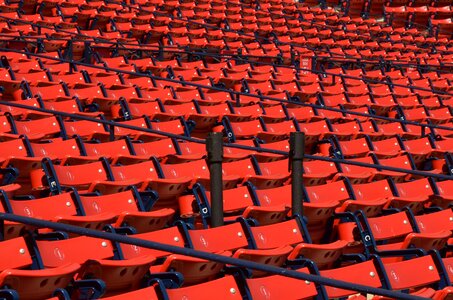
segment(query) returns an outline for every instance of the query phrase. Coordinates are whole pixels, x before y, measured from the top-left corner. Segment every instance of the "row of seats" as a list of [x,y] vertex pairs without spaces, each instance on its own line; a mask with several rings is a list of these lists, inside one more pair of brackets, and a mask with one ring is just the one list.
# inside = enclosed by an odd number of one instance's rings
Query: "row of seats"
[[[107,114],[118,114],[121,98],[127,98],[133,101],[142,101],[127,104],[126,113],[138,116],[143,114],[154,115],[164,119],[180,117],[183,111],[189,109],[206,115],[195,118],[195,123],[202,121],[207,123],[200,126],[212,124],[216,119],[206,114],[221,113],[217,120],[226,113],[246,115],[248,118],[266,114],[265,110],[271,110],[262,106],[236,107],[218,102],[205,103],[204,99],[200,99],[204,94],[202,90],[194,89],[188,89],[178,92],[181,96],[176,96],[175,89],[162,89],[164,102],[172,102],[177,105],[164,104],[151,100],[155,95],[156,89],[148,90],[146,94],[148,98],[143,99],[135,96],[143,96],[144,90],[131,87],[112,85],[110,90],[91,84],[76,84],[77,89],[73,90],[78,99],[70,99],[66,87],[55,83],[48,86],[31,87],[27,90],[36,90],[28,93],[38,95],[38,102],[31,102],[22,101],[21,103],[53,109],[63,109],[71,113],[82,111],[82,101],[86,107],[95,106],[94,111],[99,109]],[[393,98],[389,89],[384,86],[371,88],[375,93],[367,96],[366,86],[354,86],[358,90],[362,90],[359,96],[351,97],[349,91],[344,92],[341,85],[326,86],[322,84],[309,93],[297,90],[289,92],[300,97],[310,96],[316,98],[321,104],[331,106],[359,107],[358,111],[366,113],[372,109],[382,114],[394,117],[400,117],[414,121],[441,123],[447,122],[451,117],[451,113],[448,107],[437,107],[442,103],[446,102],[436,98],[424,98],[430,94],[426,92],[422,99],[415,97],[411,92],[401,88],[398,92],[407,93],[401,98]],[[5,80],[5,95],[21,95],[25,93],[15,81],[8,83],[15,89],[9,90]],[[292,114],[287,113],[278,106],[272,106],[273,111],[279,111],[283,118],[288,118]],[[56,91],[60,101],[51,101],[45,95]],[[189,97],[198,98],[193,104],[180,101],[179,97]],[[252,98],[248,100],[244,97],[239,97],[239,102],[258,100],[260,98]],[[320,114],[321,110],[310,109],[308,112]],[[282,86],[288,94],[289,83]],[[299,86],[303,89],[314,85],[296,85],[295,87]],[[224,92],[227,101],[232,95]],[[248,83],[244,82],[247,88],[253,90]],[[93,97],[92,93],[99,94],[99,97]],[[419,79],[420,83],[428,79]],[[345,101],[344,94],[350,102]],[[282,93],[278,89],[274,93]],[[243,121],[245,116],[239,118]],[[339,113],[332,113],[333,118],[335,114]],[[13,111],[13,115],[18,113]],[[441,129],[438,134],[442,134]],[[270,94],[274,96],[279,94]],[[321,93],[316,97],[317,93]]]
[[[349,102],[351,106],[358,106],[385,101],[394,102],[393,106],[398,104],[407,107],[419,106],[424,102],[435,106],[433,94],[438,91],[444,92],[443,98],[449,99],[451,87],[451,78],[445,74],[412,72],[405,74],[400,70],[389,72],[383,72],[379,69],[367,71],[360,69],[326,69],[327,74],[321,77],[315,76],[300,75],[284,68],[275,70],[272,66],[251,66],[247,64],[236,65],[233,73],[231,64],[217,65],[222,70],[214,71],[210,66],[206,75],[199,68],[205,68],[203,61],[184,62],[166,61],[167,66],[155,66],[153,61],[139,60],[140,64],[147,64],[146,70],[153,70],[154,75],[172,79],[177,78],[184,82],[193,80],[201,86],[214,86],[220,83],[237,91],[252,93],[260,92],[264,95],[277,98],[286,92],[299,97],[302,101],[315,100],[317,95],[321,95],[323,104],[335,106],[326,102],[335,100],[343,104]],[[48,92],[55,93],[60,101],[75,96],[85,101],[92,101],[92,97],[117,100],[121,97],[145,101],[157,97],[148,93],[159,88],[163,89],[159,98],[163,101],[188,97],[201,100],[209,100],[209,92],[205,87],[200,90],[188,87],[184,89],[176,83],[155,80],[151,78],[138,80],[136,76],[116,74],[106,71],[93,69],[76,72],[65,71],[51,74],[56,65],[49,65],[50,71],[39,67],[35,69],[24,69],[17,74],[12,69],[28,66],[24,61],[18,64],[11,64],[9,71],[4,70],[2,76],[5,87],[3,93],[5,99],[11,98],[17,100],[39,96],[44,100],[49,100]],[[120,63],[109,62],[108,67],[115,69],[121,68],[121,64],[126,64],[125,60],[119,56]],[[384,80],[389,83],[374,83],[375,80]],[[395,101],[391,96],[393,92],[397,93]],[[371,95],[368,101],[362,98],[366,95]],[[183,65],[172,68],[170,64]],[[87,97],[90,93],[97,96]],[[135,65],[136,61],[127,61]]]
[[[422,84],[424,79],[429,85],[438,90],[449,90],[451,77],[447,72],[437,71],[419,73],[416,69],[397,68],[385,71],[379,67],[365,70],[359,67],[346,69],[338,68],[329,69],[319,72],[321,77],[311,74],[307,74],[307,70],[303,70],[299,73],[294,69],[290,69],[286,66],[276,66],[269,63],[258,63],[254,64],[247,61],[243,62],[239,59],[218,63],[206,63],[206,59],[185,61],[178,59],[160,61],[146,58],[130,60],[122,56],[109,58],[105,57],[96,58],[96,69],[83,66],[72,67],[79,72],[73,72],[66,64],[44,63],[43,59],[27,60],[26,56],[21,55],[16,58],[12,56],[2,64],[4,68],[10,69],[1,76],[6,79],[31,82],[36,86],[36,81],[41,83],[58,82],[67,78],[63,75],[78,73],[78,77],[73,75],[73,82],[68,83],[70,88],[76,84],[101,83],[108,89],[115,85],[137,85],[141,87],[137,78],[129,74],[113,74],[108,68],[132,72],[145,72],[150,71],[156,76],[171,78],[183,78],[187,80],[201,81],[205,78],[212,78],[216,83],[229,78],[238,80],[243,78],[248,80],[250,85],[271,80],[273,89],[285,83],[297,81],[300,86],[304,86],[321,82],[323,88],[343,82],[345,89],[361,85],[363,81],[371,86],[379,85],[373,80],[385,79],[396,87]],[[154,80],[150,82],[156,84],[159,80]]]
[[[349,136],[369,139],[356,148],[353,142],[344,145],[352,150],[344,150],[346,156],[354,155],[355,150],[359,155],[374,151],[379,155],[387,151],[391,152],[389,156],[398,154],[401,150],[406,150],[415,155],[447,152],[451,134],[445,123],[438,125],[442,127],[423,130],[420,126],[394,123],[379,123],[372,120],[361,121],[345,118],[341,114],[326,116],[313,114],[313,109],[289,109],[290,113],[300,120],[289,119],[285,121],[285,114],[271,118],[266,115],[250,121],[250,114],[238,114],[223,116],[219,122],[218,115],[213,114],[214,110],[212,106],[206,107],[212,109],[212,113],[189,114],[186,118],[182,109],[180,114],[167,114],[148,110],[146,106],[140,107],[142,114],[158,116],[161,120],[138,117],[131,120],[119,122],[114,128],[106,128],[103,124],[82,120],[67,119],[51,116],[30,114],[31,110],[18,110],[11,106],[14,113],[28,113],[29,117],[15,120],[9,115],[1,116],[3,140],[16,138],[21,134],[27,135],[30,140],[37,141],[47,138],[61,137],[65,139],[78,135],[85,140],[96,139],[100,141],[112,141],[126,134],[138,141],[152,141],[162,138],[158,134],[141,132],[137,129],[130,129],[119,126],[132,126],[149,130],[164,130],[170,128],[178,129],[173,134],[187,135],[191,134],[196,136],[197,131],[206,133],[208,127],[219,124],[214,131],[224,131],[231,141],[242,141],[254,145],[249,139],[256,135],[261,142],[265,142],[268,146],[285,150],[285,145],[279,146],[278,142],[288,136],[289,132],[300,131],[305,132],[307,140],[306,146],[307,152],[312,153],[319,151],[320,145],[335,137],[341,141],[347,140]],[[388,139],[401,135],[406,146],[398,146],[397,142]],[[285,107],[278,106],[269,111],[282,111]],[[250,106],[251,110],[261,110],[260,106]],[[194,107],[192,102],[182,106],[187,108]],[[429,139],[424,142],[419,138],[427,138],[427,134]],[[217,106],[224,111],[225,106]],[[435,140],[429,135],[438,136]]]
[[[52,139],[34,139],[30,142],[29,137],[23,140],[6,138],[2,141],[2,145],[12,147],[0,153],[3,160],[12,157],[49,157],[54,160],[56,159],[63,160],[69,157],[87,156],[96,158],[103,155],[115,163],[121,157],[127,158],[131,157],[144,158],[155,156],[161,159],[172,155],[173,161],[175,156],[181,160],[199,159],[205,155],[205,145],[188,141],[184,142],[173,139],[149,135],[142,135],[140,139],[133,141],[127,137],[113,141],[94,140],[83,140],[77,136],[73,138],[65,139],[58,138]],[[331,134],[330,139],[323,140],[317,147],[318,152],[327,156],[334,153],[346,158],[364,157],[373,154],[382,159],[394,157],[406,153],[410,153],[415,164],[429,157],[442,158],[451,148],[451,139],[435,140],[430,136],[414,139],[403,139],[400,135],[389,136],[385,139],[378,140],[366,135],[356,136],[355,140],[338,139],[338,135]],[[229,147],[225,147],[225,161],[229,161],[241,159],[253,154],[261,161],[270,161],[283,156],[276,154],[259,153],[259,150],[236,149]],[[237,140],[240,145],[284,151],[288,151],[289,147],[283,136],[280,141],[272,142],[265,142],[256,139],[250,140]],[[315,136],[311,131],[307,130],[307,137]],[[28,134],[25,130],[20,134]],[[353,132],[348,132],[344,134],[353,134]]]
[[[28,174],[31,170],[37,170],[41,168],[41,159],[48,158],[63,166],[69,164],[83,164],[95,162],[101,157],[107,158],[113,166],[120,165],[128,165],[142,162],[154,157],[155,163],[160,164],[165,163],[165,169],[169,168],[174,170],[179,165],[192,163],[196,171],[204,167],[205,178],[209,178],[206,163],[202,159],[205,155],[205,145],[193,142],[179,142],[173,139],[159,139],[150,134],[150,140],[131,141],[127,138],[114,141],[104,141],[94,140],[85,142],[79,137],[64,140],[60,138],[54,139],[45,138],[41,140],[15,139],[9,139],[0,143],[4,151],[0,151],[2,166],[17,169],[17,176],[27,181],[31,180]],[[321,154],[328,156],[333,154],[340,158],[345,157],[354,162],[379,165],[411,170],[430,170],[435,173],[445,173],[450,174],[451,160],[448,152],[450,139],[437,142],[436,149],[429,145],[435,142],[427,138],[404,141],[399,137],[386,139],[381,141],[372,141],[368,136],[354,141],[346,141],[338,140],[334,134],[332,140],[318,145]],[[252,159],[249,163],[254,164],[255,173],[246,174],[255,175],[287,174],[285,161],[281,160],[282,155],[278,153],[261,154],[259,148],[288,152],[287,141],[261,144],[254,140],[238,141],[238,145],[257,147],[252,150],[243,150],[230,147],[225,148],[225,167],[239,165]],[[355,182],[362,182],[389,176],[400,181],[411,177],[403,173],[383,171],[361,166],[354,166],[343,164],[331,164],[330,173],[334,175],[337,173],[349,178]],[[311,185],[322,182],[326,169],[316,168],[307,161],[306,175],[312,177]],[[163,178],[167,177],[165,173],[181,172],[163,170],[160,174],[153,172],[157,177]],[[307,139],[316,139],[320,135],[307,135]],[[284,183],[279,180],[272,185]],[[39,182],[34,182],[35,187],[40,186]],[[236,185],[232,181],[229,187]],[[164,166],[156,166],[157,170]],[[107,132],[104,136],[111,137]],[[86,170],[81,169],[82,175]],[[146,138],[147,134],[140,137]],[[199,172],[198,177],[203,177]]]
[[[342,280],[395,290],[425,287],[437,281],[440,285],[427,289],[417,289],[420,296],[430,297],[450,284],[452,275],[449,269],[452,257],[441,257],[437,252],[430,255],[423,253],[423,246],[431,250],[444,244],[452,231],[436,231],[440,228],[445,229],[446,224],[451,224],[452,210],[447,210],[425,215],[413,220],[406,211],[379,218],[363,218],[373,237],[370,249],[381,255],[365,260],[359,260],[353,264],[337,265],[345,250],[346,244],[340,240],[334,243],[321,245],[311,244],[303,231],[303,221],[296,218],[276,224],[261,226],[251,226],[244,222],[237,222],[217,228],[205,229],[189,229],[182,224],[153,232],[130,235],[144,240],[157,241],[171,245],[190,248],[260,262],[267,261],[267,265],[283,265],[286,261],[294,268],[306,266],[304,271]],[[222,264],[132,245],[114,243],[110,241],[80,236],[69,238],[61,235],[48,241],[43,234],[31,242],[36,246],[29,249],[23,237],[14,238],[1,243],[12,250],[17,249],[11,260],[4,260],[3,274],[9,274],[3,279],[30,277],[28,287],[41,283],[40,294],[28,295],[26,289],[19,291],[28,298],[36,298],[50,294],[55,287],[65,287],[73,274],[77,271],[76,279],[90,281],[97,293],[103,293],[105,287],[98,282],[106,283],[106,296],[124,292],[120,297],[125,297],[144,292],[139,290],[126,294],[129,289],[137,289],[147,273],[148,283],[153,278],[158,280],[160,286],[177,286],[182,284],[182,274],[185,287],[167,293],[195,290],[208,278],[218,278],[222,269],[227,267]],[[233,273],[250,283],[257,282],[261,283],[261,288],[254,292],[259,299],[261,293],[269,292],[267,288],[279,289],[284,281],[280,276],[278,283],[271,284],[279,277],[260,276],[258,271],[248,272],[232,269]],[[314,293],[327,293],[329,298],[351,295],[357,292],[327,288],[327,291],[315,288]],[[402,244],[397,244],[380,246],[375,243],[395,237],[406,238]],[[401,254],[416,254],[416,250],[420,250],[416,257],[401,261]],[[166,257],[162,264],[153,265],[158,257]],[[32,267],[32,269],[20,272],[14,269],[20,267]],[[423,224],[423,229],[419,234],[413,230]],[[402,245],[408,246],[415,243],[417,248],[401,248]],[[48,280],[55,280],[59,278],[54,285],[47,284]],[[74,251],[80,244],[84,245],[83,250]],[[211,280],[204,285],[214,284],[217,280]],[[418,271],[416,276],[406,273]],[[386,230],[382,230],[390,227],[399,231]],[[47,278],[46,285],[41,282],[43,278]],[[403,275],[404,281],[396,280],[395,273],[398,280]],[[295,283],[289,280],[293,289]],[[387,271],[393,275],[387,276]]]
[[[30,139],[60,136],[64,138],[76,135],[89,138],[96,135],[102,140],[108,139],[109,132],[115,135],[128,134],[137,138],[143,135],[138,131],[124,128],[119,126],[134,126],[146,129],[161,130],[174,126],[178,129],[175,134],[189,135],[193,131],[206,133],[214,126],[214,130],[225,130],[231,141],[249,138],[254,135],[254,129],[259,138],[267,142],[281,140],[290,132],[297,131],[304,131],[313,143],[313,138],[336,136],[343,141],[349,133],[359,138],[369,134],[372,140],[376,140],[394,136],[398,134],[405,138],[414,139],[433,133],[437,137],[448,139],[452,132],[444,126],[450,121],[448,117],[441,118],[441,111],[445,113],[449,109],[437,109],[429,110],[439,112],[438,119],[430,117],[424,119],[416,114],[427,116],[422,109],[406,109],[393,116],[400,117],[407,117],[411,122],[430,121],[429,127],[422,128],[422,123],[418,125],[399,123],[380,122],[367,118],[371,115],[366,107],[354,110],[365,115],[364,117],[348,114],[344,106],[340,106],[340,112],[335,112],[307,107],[297,107],[289,108],[285,105],[278,105],[270,107],[264,107],[259,104],[241,107],[234,107],[228,103],[221,103],[214,105],[199,105],[200,101],[162,105],[161,101],[152,101],[144,103],[130,103],[118,101],[117,107],[135,118],[119,122],[115,128],[106,128],[99,123],[70,119],[65,119],[34,112],[30,109],[42,107],[52,110],[59,109],[66,113],[72,113],[95,117],[100,113],[87,113],[77,110],[77,102],[66,102],[46,104],[38,101],[24,100],[26,101],[15,102],[26,106],[18,108],[14,106],[3,105],[6,115],[2,115],[2,134],[27,134]],[[16,119],[8,114],[17,115]],[[101,114],[99,120],[104,119]],[[74,112],[73,104],[76,108]],[[140,117],[145,115],[150,117]],[[273,117],[269,116],[274,113]]]
[[[206,161],[199,158],[201,154],[179,156],[180,163],[159,163],[156,157],[149,161],[147,155],[135,157],[127,154],[127,142],[104,143],[106,147],[112,150],[110,158],[118,162],[110,165],[105,158],[98,161],[99,153],[93,152],[91,156],[78,156],[80,150],[77,146],[77,140],[68,140],[51,145],[47,144],[33,143],[32,147],[38,152],[46,152],[51,158],[64,160],[59,164],[55,164],[48,160],[41,161],[41,157],[7,157],[3,165],[19,169],[18,182],[25,186],[31,179],[31,188],[35,190],[50,188],[53,193],[62,193],[66,187],[75,187],[81,192],[100,191],[107,194],[116,193],[134,185],[146,195],[150,188],[154,192],[147,205],[148,209],[159,198],[154,208],[165,208],[180,209],[182,214],[187,215],[181,211],[191,207],[192,198],[184,196],[186,189],[194,186],[195,182],[209,186],[209,174]],[[317,161],[306,161],[305,166],[306,201],[316,203],[329,203],[324,217],[329,218],[333,209],[341,204],[343,210],[360,208],[375,214],[388,207],[398,208],[411,207],[414,212],[420,211],[426,203],[430,203],[436,206],[447,207],[449,203],[448,181],[432,182],[425,180],[406,181],[417,177],[400,172],[382,171],[345,164],[321,163]],[[256,199],[256,203],[262,203],[264,198],[270,207],[275,204],[279,206],[280,217],[284,217],[284,207],[289,205],[291,185],[281,185],[286,183],[290,175],[287,170],[288,159],[266,162],[259,162],[253,157],[224,163],[223,168],[224,173],[223,184],[227,194],[235,195],[243,193],[244,186],[236,187],[238,183],[247,182],[245,186],[253,186],[263,190],[263,199]],[[408,169],[408,164],[413,165],[408,154],[392,158],[374,160],[370,157],[352,160],[364,163],[378,163],[382,165]],[[168,149],[168,145],[176,147],[172,140],[163,140],[146,145],[152,147],[159,146]],[[240,207],[229,199],[228,204],[237,210],[252,204],[245,202]],[[271,203],[271,194],[286,195],[275,203]],[[14,146],[9,142],[11,148],[26,149],[23,142]],[[328,195],[336,190],[337,200],[324,194]],[[51,148],[73,156],[58,155],[56,150]],[[379,189],[383,194],[373,199]],[[349,181],[342,177],[347,177],[355,184],[351,187]],[[397,183],[392,181],[380,180],[386,178],[393,178]],[[245,197],[233,196],[230,199],[242,199]],[[42,178],[41,167],[46,172]],[[370,188],[374,193],[365,192]],[[367,202],[367,198],[372,198],[372,202]],[[417,186],[425,187],[420,191]],[[244,151],[243,155],[251,154]]]
[[[350,24],[338,24],[351,28],[347,30],[317,29],[300,29],[296,32],[292,33],[285,29],[280,30],[281,35],[274,38],[267,38],[259,43],[254,41],[250,35],[239,35],[229,39],[218,29],[215,37],[208,35],[197,38],[189,38],[190,32],[184,33],[179,37],[164,32],[160,34],[159,42],[151,42],[147,36],[152,33],[150,28],[145,36],[146,30],[140,37],[150,50],[156,51],[161,47],[166,47],[170,51],[178,52],[178,48],[186,47],[191,48],[196,53],[197,49],[210,48],[216,51],[222,50],[230,54],[239,51],[244,55],[268,57],[281,56],[289,59],[292,48],[309,58],[312,51],[321,52],[321,55],[341,58],[345,56],[353,58],[358,57],[379,59],[379,57],[387,55],[389,59],[400,60],[407,60],[406,56],[396,51],[413,52],[429,52],[427,48],[420,47],[424,44],[433,44],[438,51],[442,51],[442,44],[449,46],[447,38],[449,34],[448,19],[432,20],[438,28],[432,32],[437,33],[438,38],[430,38],[416,32],[411,35],[407,35],[390,27],[384,29],[379,26],[374,26]],[[50,37],[41,42],[38,34],[30,40],[25,39],[12,41],[7,40],[3,42],[11,48],[19,48],[23,46],[28,46],[33,49],[44,49],[51,54],[58,51],[71,50],[73,58],[80,59],[86,51],[86,42],[94,39],[103,39],[97,43],[93,41],[90,42],[91,47],[100,52],[109,52],[115,49],[115,43],[105,40],[106,34],[96,30],[92,32],[80,32],[76,30],[71,33],[64,33],[63,37]],[[132,49],[140,45],[137,41],[126,41],[124,46]],[[10,28],[6,30],[11,31],[10,35],[20,37],[19,29]],[[381,51],[368,52],[363,49],[367,44],[371,47],[380,49]],[[75,36],[80,36],[79,41],[73,40]],[[379,39],[381,43],[377,44],[375,39]],[[404,37],[398,39],[399,35]],[[445,30],[441,26],[447,27]]]
[[[209,37],[210,43],[208,43],[212,46],[214,46],[214,41],[218,41],[222,43],[224,43],[224,41],[223,40],[218,38],[218,37],[213,40],[212,36],[210,39]],[[176,44],[180,43],[184,43],[184,39],[180,38],[176,38],[179,40],[177,41],[171,41],[164,44],[172,44],[172,43]],[[99,33],[93,32],[88,35],[92,35],[96,36],[101,34]],[[338,33],[340,36],[345,35],[347,36],[350,33],[343,32],[343,34],[340,34],[340,32]],[[141,36],[147,32],[147,30],[143,29],[142,28],[141,35]],[[62,43],[65,44],[64,40],[63,42],[62,40],[61,42],[55,41],[56,44],[62,45]],[[125,28],[124,32],[125,31],[129,30],[132,28]],[[249,40],[254,40],[252,39],[254,38],[249,36]],[[284,35],[288,33],[284,32],[281,34]],[[82,45],[78,45],[79,48],[84,46],[82,46]],[[145,23],[145,24],[142,25],[151,26]],[[152,29],[149,26],[148,31]],[[56,50],[58,48],[54,48],[52,51]],[[310,34],[314,34],[317,32],[313,32]],[[182,33],[180,34],[184,36],[184,33]],[[81,49],[78,49],[78,51],[79,53]],[[297,19],[294,20],[292,20],[297,22]],[[185,27],[181,27],[177,26],[180,28],[184,28]],[[311,19],[307,16],[308,19],[310,20]],[[442,22],[440,22],[439,25],[442,24]],[[296,28],[301,26],[295,26]],[[203,43],[203,41],[199,41],[202,43]],[[273,46],[273,44],[269,44],[272,46]],[[275,15],[275,13],[271,14],[274,15]],[[74,33],[78,33],[77,31]],[[166,30],[162,31],[165,32],[165,31]],[[253,32],[253,30],[250,31]],[[187,38],[187,37],[185,38],[186,40]],[[187,42],[189,40],[185,41]],[[139,25],[134,25],[137,26]],[[173,31],[175,30],[170,30]],[[260,53],[255,53],[258,54]]]
[[[448,12],[451,3],[445,0],[433,0],[435,1],[427,0],[391,0],[385,1],[372,0],[368,1],[360,1],[356,2],[346,1],[340,1],[342,6],[343,11],[352,16],[365,16],[380,17],[387,12],[387,8],[406,6],[411,10],[409,11],[417,12],[417,8],[425,6],[429,7],[433,12],[437,12],[437,10],[441,14],[446,11]],[[337,1],[327,0],[327,3],[334,4],[338,4]],[[413,7],[416,10],[412,10]]]
[[[453,12],[451,10],[451,6],[440,7],[420,6],[417,7],[405,6],[399,7],[385,7],[384,14],[387,20],[388,24],[391,24],[395,26],[405,26],[409,27],[416,26],[427,26],[431,27],[430,30],[434,30],[434,32],[438,30],[449,30],[448,21],[453,16]],[[442,24],[438,29],[437,24]],[[441,34],[445,34],[442,31]]]

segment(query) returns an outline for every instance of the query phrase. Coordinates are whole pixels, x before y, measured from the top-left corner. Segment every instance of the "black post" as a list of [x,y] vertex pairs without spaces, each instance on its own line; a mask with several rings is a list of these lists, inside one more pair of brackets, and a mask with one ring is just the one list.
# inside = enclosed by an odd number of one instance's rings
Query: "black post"
[[211,227],[216,227],[224,225],[223,208],[223,194],[222,171],[223,149],[223,134],[218,132],[213,132],[208,135],[206,142],[206,148],[208,156],[208,162],[210,174],[210,182],[211,204]]
[[302,132],[290,132],[290,150],[289,155],[291,172],[292,184],[292,190],[291,194],[292,200],[292,214],[294,215],[298,214],[303,216],[303,199],[302,195],[303,173],[304,144],[305,138],[305,134]]

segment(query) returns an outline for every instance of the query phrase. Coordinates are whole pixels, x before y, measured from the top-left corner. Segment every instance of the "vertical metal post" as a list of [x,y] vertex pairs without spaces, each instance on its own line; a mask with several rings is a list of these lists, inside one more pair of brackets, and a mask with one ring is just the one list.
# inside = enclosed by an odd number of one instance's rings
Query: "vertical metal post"
[[303,198],[302,194],[303,176],[303,164],[305,141],[305,134],[302,132],[290,132],[290,150],[289,155],[291,172],[292,184],[292,189],[291,193],[292,201],[292,214],[294,215],[298,214],[303,216]]
[[223,208],[223,194],[222,171],[223,149],[223,134],[218,132],[213,132],[208,135],[206,142],[206,148],[208,156],[208,162],[210,174],[210,182],[211,204],[211,227],[216,227],[224,225]]

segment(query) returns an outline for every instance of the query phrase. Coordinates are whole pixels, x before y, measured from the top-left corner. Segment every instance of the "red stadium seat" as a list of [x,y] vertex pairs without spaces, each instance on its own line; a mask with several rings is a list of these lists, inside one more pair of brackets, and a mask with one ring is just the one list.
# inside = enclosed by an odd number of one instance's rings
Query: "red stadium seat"
[[167,289],[166,293],[169,299],[175,299],[173,300],[183,299],[186,297],[195,297],[201,300],[210,299],[214,293],[219,297],[226,300],[242,299],[241,293],[239,288],[233,276],[226,276],[219,279],[213,280],[203,283],[196,285],[174,289]]
[[[150,266],[156,258],[152,256],[143,256],[133,259],[113,259],[115,255],[113,246],[110,241],[82,236],[68,239],[48,241],[43,240],[35,241],[44,266],[51,267],[58,267],[66,265],[69,262],[77,262],[82,266],[77,275],[78,279],[89,278],[98,278],[104,281],[107,287],[107,295],[128,291],[138,288],[143,277],[147,272]],[[77,246],[83,244],[82,248]]]
[[[313,282],[305,281],[302,286],[300,280],[298,280],[278,275],[274,275],[272,276],[246,279],[246,287],[254,299],[261,299],[265,298],[272,299],[277,299],[280,297],[299,299],[310,298],[319,295]],[[298,272],[308,273],[308,269],[299,269]]]
[[131,189],[126,191],[118,193],[106,195],[89,196],[87,195],[80,195],[80,202],[84,211],[87,216],[96,216],[104,214],[113,214],[116,216],[115,227],[128,226],[132,226],[138,233],[158,230],[164,228],[172,219],[175,212],[173,209],[163,209],[151,211],[147,211],[143,202],[140,196],[136,190]]
[[[0,281],[2,285],[8,285],[9,288],[16,290],[20,297],[27,299],[42,299],[51,296],[55,289],[60,288],[65,288],[70,284],[73,277],[80,269],[80,265],[74,262],[63,264],[55,268],[35,269],[30,268],[33,262],[31,253],[23,237],[19,237],[11,240],[1,242],[1,246],[8,250],[2,260],[1,266]],[[46,283],[50,281],[57,283],[55,284],[41,284],[44,282]]]

